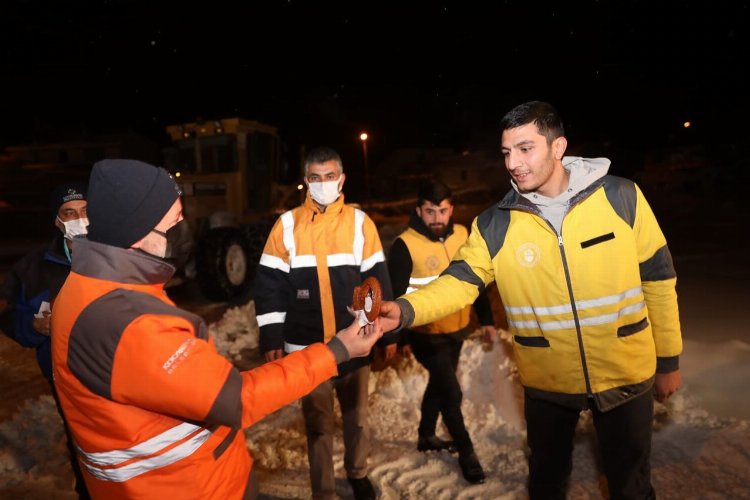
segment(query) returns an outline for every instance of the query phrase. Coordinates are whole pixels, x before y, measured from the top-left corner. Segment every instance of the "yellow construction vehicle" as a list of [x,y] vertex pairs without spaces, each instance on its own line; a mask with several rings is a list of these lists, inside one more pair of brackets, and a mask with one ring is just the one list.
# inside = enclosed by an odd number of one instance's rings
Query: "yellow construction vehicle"
[[185,276],[196,278],[204,295],[212,300],[234,300],[247,297],[266,238],[277,216],[300,203],[302,194],[301,181],[302,147],[292,148],[281,141],[276,127],[255,121],[238,118],[224,119],[171,125],[166,128],[173,144],[163,150],[164,165],[175,177],[182,189],[185,223],[178,226],[170,237],[173,258],[179,264],[184,264]]

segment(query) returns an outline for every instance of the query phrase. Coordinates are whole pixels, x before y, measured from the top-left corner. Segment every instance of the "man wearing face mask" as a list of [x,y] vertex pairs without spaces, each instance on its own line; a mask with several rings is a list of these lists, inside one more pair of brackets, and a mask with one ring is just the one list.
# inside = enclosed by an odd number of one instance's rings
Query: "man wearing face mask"
[[[260,348],[268,361],[279,359],[310,344],[326,340],[352,319],[346,307],[352,303],[353,289],[369,276],[376,277],[381,283],[384,298],[391,296],[390,281],[379,236],[374,223],[364,212],[344,203],[343,187],[345,176],[340,156],[329,147],[310,150],[304,166],[308,193],[303,205],[281,215],[270,234],[262,255],[255,283],[255,302],[260,334]],[[356,500],[375,498],[374,490],[367,476],[367,458],[369,451],[368,400],[369,358],[358,358],[341,367],[338,377],[322,384],[301,402],[306,425],[312,494],[315,499],[336,498],[333,459],[333,434],[335,426],[333,395],[335,390],[342,412],[345,450],[344,467]],[[381,340],[387,361],[395,352],[397,335]]]
[[54,378],[60,401],[70,426],[87,486],[93,497],[102,499],[171,497],[178,498],[223,499],[257,498],[258,485],[242,429],[308,393],[318,384],[336,374],[338,364],[368,353],[382,333],[377,322],[362,329],[352,321],[325,344],[319,343],[286,358],[246,372],[239,372],[218,352],[201,318],[178,308],[165,294],[164,286],[176,269],[164,259],[167,249],[166,232],[183,219],[179,187],[165,170],[136,160],[104,160],[94,165],[89,182],[88,198],[91,215],[88,240],[77,240],[71,273],[55,301],[52,314]]
[[[86,234],[88,222],[87,215],[86,187],[84,183],[72,181],[57,186],[50,195],[50,208],[57,234],[51,242],[32,251],[15,264],[7,275],[0,294],[6,305],[0,316],[0,329],[24,347],[35,348],[37,360],[42,373],[49,383],[60,411],[52,379],[51,343],[50,336],[50,307],[70,272],[71,259],[75,238]],[[71,453],[73,470],[76,477],[76,490],[81,498],[88,498],[70,440],[67,447]]]

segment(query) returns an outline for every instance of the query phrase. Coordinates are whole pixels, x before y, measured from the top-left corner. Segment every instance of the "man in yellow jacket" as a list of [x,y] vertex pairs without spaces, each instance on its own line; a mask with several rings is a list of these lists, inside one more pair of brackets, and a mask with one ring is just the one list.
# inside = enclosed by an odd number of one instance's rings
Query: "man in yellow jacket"
[[318,384],[337,374],[337,364],[368,353],[380,334],[377,324],[367,326],[362,335],[356,322],[325,343],[318,343],[287,357],[246,372],[239,372],[218,352],[200,317],[176,307],[163,290],[175,269],[166,261],[167,231],[183,219],[179,187],[165,170],[134,160],[104,160],[94,165],[89,182],[89,238],[76,240],[71,272],[52,306],[52,346],[54,383],[75,443],[88,490],[94,499],[146,498],[223,499],[256,498],[259,489],[242,429],[313,390]]
[[666,241],[654,215],[638,187],[632,181],[608,175],[609,160],[563,157],[567,144],[560,115],[549,103],[534,101],[514,107],[502,120],[501,149],[514,187],[500,202],[480,215],[473,223],[471,234],[441,277],[418,291],[382,305],[381,314],[385,331],[429,323],[470,304],[489,283],[496,280],[513,336],[514,352],[525,394],[525,412],[529,450],[529,491],[532,499],[564,499],[572,464],[571,457],[574,431],[581,411],[588,408],[592,413],[611,498],[654,498],[650,477],[650,458],[653,397],[663,402],[682,385],[678,362],[682,347],[675,283],[676,275]]
[[[422,326],[406,331],[404,344],[409,347],[417,359],[429,372],[429,380],[422,399],[417,447],[419,451],[446,450],[459,453],[459,464],[466,480],[472,483],[482,483],[486,477],[474,450],[473,444],[465,425],[461,410],[462,392],[456,373],[463,342],[467,334],[470,321],[471,306],[467,306],[457,312]],[[441,182],[434,180],[421,183],[419,187],[417,205],[412,213],[408,228],[396,238],[390,250],[388,264],[394,293],[401,294],[414,292],[427,285],[449,266],[451,258],[468,237],[467,227],[452,221],[453,206],[450,188]],[[491,341],[496,337],[491,307],[486,293],[481,293],[474,304],[483,335]],[[446,441],[436,437],[436,427],[439,414],[454,441]]]

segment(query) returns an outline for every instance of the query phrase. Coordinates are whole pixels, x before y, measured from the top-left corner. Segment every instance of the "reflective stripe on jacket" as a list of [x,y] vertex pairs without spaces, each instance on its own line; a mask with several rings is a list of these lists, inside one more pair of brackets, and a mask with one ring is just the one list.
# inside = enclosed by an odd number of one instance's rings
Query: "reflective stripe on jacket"
[[321,382],[336,374],[335,359],[330,350],[321,344],[242,374],[217,352],[201,318],[174,306],[162,288],[175,269],[161,260],[136,251],[117,248],[88,241],[77,242],[72,271],[53,306],[53,358],[55,381],[61,404],[77,447],[88,489],[94,498],[241,498],[249,491],[252,462],[241,429],[309,392]]
[[650,208],[638,187],[630,181],[612,176],[604,176],[572,199],[559,236],[529,201],[512,191],[497,205],[487,210],[474,221],[471,234],[444,275],[421,290],[403,297],[407,325],[411,314],[415,325],[428,323],[472,302],[481,289],[496,279],[514,338],[514,352],[523,385],[535,395],[561,401],[572,395],[578,403],[587,396],[593,396],[601,409],[611,408],[649,389],[656,371],[667,372],[675,370],[682,346],[675,288],[676,276],[666,241]]
[[[261,352],[282,348],[290,352],[307,345],[329,339],[352,322],[352,317],[346,309],[352,302],[353,289],[369,276],[375,276],[381,283],[384,299],[390,299],[392,294],[382,246],[375,224],[363,211],[345,204],[343,194],[322,213],[308,195],[304,204],[283,214],[272,229],[262,255],[255,283],[255,303],[260,333]],[[340,367],[342,372],[367,363],[367,358],[355,358]]]

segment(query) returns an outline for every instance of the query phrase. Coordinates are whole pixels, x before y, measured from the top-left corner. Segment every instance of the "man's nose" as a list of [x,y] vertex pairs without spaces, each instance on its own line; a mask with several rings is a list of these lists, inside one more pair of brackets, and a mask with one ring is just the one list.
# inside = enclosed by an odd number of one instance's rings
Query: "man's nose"
[[519,154],[511,150],[506,157],[506,165],[511,171],[521,165],[520,156]]

